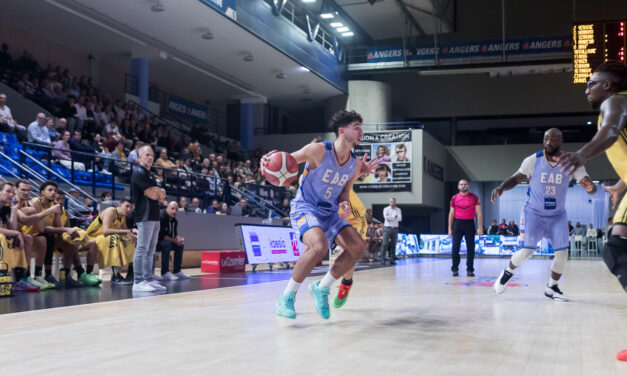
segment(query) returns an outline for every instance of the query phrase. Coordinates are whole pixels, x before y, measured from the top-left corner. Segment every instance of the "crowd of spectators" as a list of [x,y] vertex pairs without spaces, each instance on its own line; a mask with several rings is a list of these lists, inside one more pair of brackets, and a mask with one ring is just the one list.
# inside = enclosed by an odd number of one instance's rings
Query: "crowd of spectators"
[[[238,141],[222,140],[204,125],[192,124],[189,132],[176,136],[171,124],[147,113],[137,104],[116,99],[97,88],[92,77],[74,75],[69,69],[53,64],[42,65],[26,50],[19,57],[11,56],[8,45],[3,44],[0,50],[0,78],[27,98],[37,103],[56,117],[49,117],[40,112],[27,127],[13,119],[5,94],[0,94],[0,131],[16,134],[21,141],[53,147],[52,157],[54,161],[68,168],[72,167],[72,151],[81,152],[74,155],[73,169],[78,170],[93,171],[105,174],[114,173],[120,179],[129,178],[131,171],[130,163],[137,159],[137,150],[144,145],[151,145],[157,156],[154,173],[159,182],[163,182],[169,192],[179,196],[184,193],[191,198],[191,204],[196,199],[197,207],[179,205],[179,209],[227,215],[232,211],[231,205],[238,197],[233,197],[231,187],[239,188],[247,184],[265,185],[266,181],[259,169],[259,161],[263,153],[260,148],[249,152],[241,151]],[[213,200],[218,200],[218,208],[214,207]]]
[[492,223],[484,233],[491,235],[519,236],[520,232],[519,228],[514,219],[507,223],[506,219],[502,219],[500,224],[497,224],[497,220],[493,220]]

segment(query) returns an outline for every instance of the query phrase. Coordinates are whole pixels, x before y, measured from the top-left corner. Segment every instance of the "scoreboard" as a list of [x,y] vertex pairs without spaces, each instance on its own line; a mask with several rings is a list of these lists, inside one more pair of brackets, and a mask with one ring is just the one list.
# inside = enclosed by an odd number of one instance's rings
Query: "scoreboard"
[[617,21],[601,22],[582,24],[577,24],[573,26],[573,70],[574,72],[573,83],[585,83],[592,73],[592,70],[604,62],[611,60],[625,63],[625,50],[627,46],[627,40],[625,36],[625,26],[627,21]]

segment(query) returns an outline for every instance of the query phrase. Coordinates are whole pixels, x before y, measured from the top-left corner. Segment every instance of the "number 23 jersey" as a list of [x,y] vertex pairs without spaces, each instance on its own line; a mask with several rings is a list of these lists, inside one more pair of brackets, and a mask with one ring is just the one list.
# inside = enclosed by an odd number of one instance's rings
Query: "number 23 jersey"
[[[532,209],[542,215],[552,215],[559,214],[565,211],[565,202],[567,191],[571,177],[568,174],[561,172],[557,162],[549,162],[543,150],[538,152],[526,158],[522,163],[518,172],[526,175],[529,180],[529,185],[527,193],[527,198],[525,202],[524,207]],[[575,170],[573,176],[578,182],[588,174],[583,166]]]

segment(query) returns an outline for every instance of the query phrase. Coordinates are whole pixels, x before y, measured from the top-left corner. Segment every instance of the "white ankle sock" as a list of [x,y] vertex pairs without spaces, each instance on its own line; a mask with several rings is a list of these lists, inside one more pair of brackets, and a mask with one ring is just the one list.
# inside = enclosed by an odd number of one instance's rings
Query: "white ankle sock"
[[290,279],[283,293],[296,292],[298,292],[297,291],[301,284],[295,281],[291,278]]
[[337,279],[333,277],[329,271],[323,278],[320,282],[318,286],[318,288],[322,289],[323,288],[330,288],[337,280]]
[[513,274],[514,270],[515,269],[511,269],[509,265],[508,265],[505,270],[508,271],[508,272]]
[[558,281],[551,278],[549,283],[549,287],[551,287],[557,285],[558,285]]

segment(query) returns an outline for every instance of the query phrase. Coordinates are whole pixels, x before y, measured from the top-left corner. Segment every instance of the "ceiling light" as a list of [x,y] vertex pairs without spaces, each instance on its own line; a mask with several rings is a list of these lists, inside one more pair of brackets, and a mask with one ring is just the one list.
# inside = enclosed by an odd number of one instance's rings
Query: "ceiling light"
[[343,35],[341,36],[347,37],[352,36],[355,34],[352,32],[345,32],[341,34]]
[[333,22],[329,24],[331,25],[329,26],[336,28],[344,26],[341,22]]
[[205,40],[212,40],[214,37],[211,31],[207,30],[202,34],[201,38]]
[[157,4],[152,5],[150,9],[154,12],[163,12],[165,9],[163,5],[161,4],[159,0],[157,0],[156,3]]
[[312,92],[313,91],[309,88],[305,88],[303,91],[304,94],[311,94]]
[[311,72],[309,71],[311,70],[306,67],[302,66],[297,69],[303,72]]
[[255,61],[254,60],[254,58],[252,54],[248,53],[247,54],[243,56],[243,60],[249,62]]
[[336,29],[339,32],[348,32],[349,30],[349,28],[347,27],[340,27]]
[[302,0],[303,3],[313,3],[317,0]]
[[333,14],[329,13],[324,13],[319,16],[324,19],[329,19],[334,17]]
[[285,73],[282,72],[278,73],[275,77],[278,79],[284,79],[288,76]]

